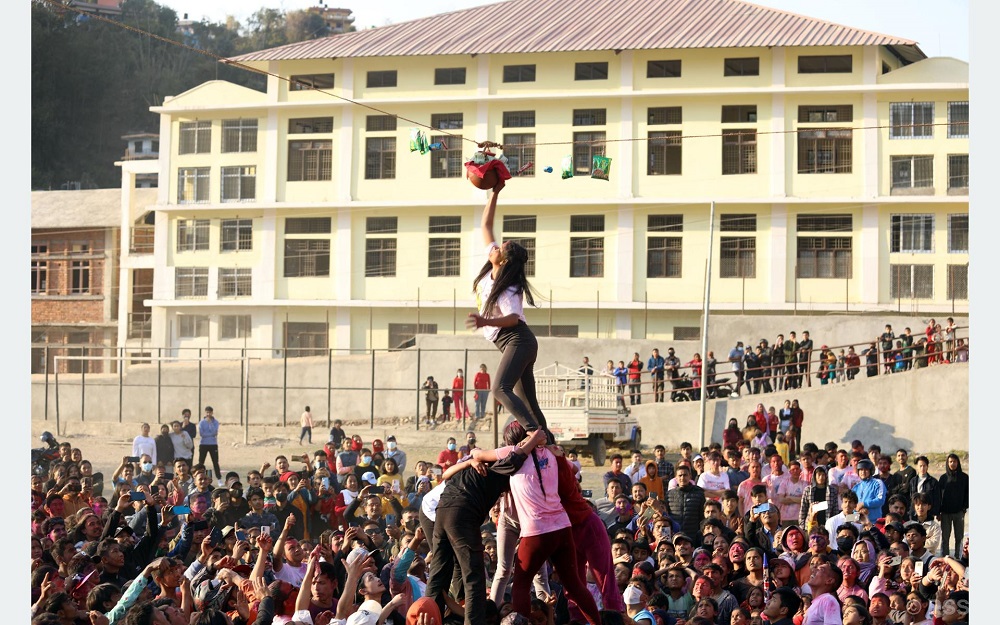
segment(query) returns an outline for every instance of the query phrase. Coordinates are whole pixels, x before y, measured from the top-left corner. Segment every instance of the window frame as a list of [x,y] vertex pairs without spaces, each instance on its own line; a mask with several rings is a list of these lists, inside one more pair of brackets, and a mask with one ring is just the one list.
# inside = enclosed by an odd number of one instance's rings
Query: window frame
[[221,153],[257,153],[259,122],[258,118],[238,118],[222,120],[222,142]]
[[[575,63],[574,76],[574,81],[601,80],[605,80],[609,79],[609,63],[605,61],[586,61]],[[601,71],[603,65],[603,72]]]
[[760,57],[733,57],[724,59],[724,77],[760,76]]
[[721,110],[720,123],[729,124],[752,124],[757,123],[758,119],[757,104],[745,104],[743,105],[722,105]]
[[572,126],[576,127],[587,126],[607,126],[607,108],[585,108],[583,109],[573,109],[572,116]]
[[[853,55],[848,54],[844,55],[799,55],[797,61],[797,69],[799,74],[821,74],[842,73],[849,74],[853,73]],[[846,69],[843,63],[846,58]],[[804,70],[803,63],[805,61],[806,68]]]
[[461,237],[431,237],[428,241],[428,277],[459,277],[461,273]]
[[[807,279],[851,279],[853,275],[853,236],[817,236],[810,234],[797,236],[796,243],[796,278]],[[825,252],[829,253],[829,260],[824,260],[820,255]],[[804,259],[805,255],[812,256],[811,260]],[[803,245],[807,241],[815,245]],[[823,248],[814,244],[823,243]],[[837,245],[847,243],[846,247]]]
[[283,249],[283,278],[315,277],[326,277],[330,275],[330,240],[325,238],[291,238],[285,237]]
[[[604,278],[604,236],[598,237],[570,237],[570,260],[569,278]],[[582,267],[577,267],[578,258],[582,259]]]
[[[949,192],[964,190],[967,195],[969,186],[969,154],[949,154],[947,157],[947,166],[948,184],[947,188]],[[964,176],[960,172],[957,176],[953,171],[956,166],[956,161],[960,162],[964,158]],[[960,183],[964,179],[964,184],[954,184],[957,179]]]
[[[969,254],[969,217],[968,213],[948,214],[947,228],[948,250],[949,254]],[[960,241],[961,234],[964,229],[964,235],[965,243],[964,247],[956,245],[956,237]],[[964,228],[956,227],[955,222],[961,220],[965,221]]]
[[329,134],[333,132],[334,124],[334,116],[316,116],[313,117],[290,118],[288,121],[288,134],[292,135],[303,134]]
[[308,91],[324,89],[333,89],[335,86],[335,73],[315,73],[311,74],[290,75],[289,92],[302,91]]
[[507,133],[503,134],[504,155],[508,160],[508,169],[513,173],[519,171],[522,165],[531,162],[531,166],[517,174],[518,177],[534,177],[535,173],[535,133]]
[[[591,173],[593,165],[593,157],[599,155],[604,157],[606,148],[606,132],[602,131],[573,132],[573,153],[574,175],[580,175],[585,176]],[[581,165],[586,160],[586,166]]]
[[[365,239],[365,278],[396,277],[396,271],[398,247],[396,237],[370,237]],[[378,258],[377,264],[370,262]]]
[[[796,142],[798,155],[797,162],[797,174],[807,175],[816,174],[850,174],[853,170],[853,130],[843,128],[810,128],[798,128],[796,135]],[[829,153],[830,161],[820,157]]]
[[[247,314],[245,315],[220,315],[218,318],[218,331],[217,336],[218,340],[247,339],[252,338],[252,315]],[[231,324],[233,328],[227,328]]]
[[[678,78],[682,76],[682,62],[680,59],[672,60],[665,59],[661,60],[647,60],[647,72],[646,76],[648,79],[657,78]],[[676,64],[676,72],[673,71],[674,64]]]
[[287,173],[286,181],[291,182],[324,181],[332,181],[332,139],[324,139],[320,140],[288,140]]
[[[504,111],[502,114],[502,128],[534,128],[536,124],[536,110],[519,110],[517,111]],[[527,121],[530,116],[530,123]]]
[[71,260],[69,264],[69,272],[70,276],[68,293],[72,295],[89,295],[94,294],[93,287],[93,275],[92,271],[93,267],[91,260]]
[[537,69],[535,64],[514,64],[512,65],[504,65],[502,72],[502,83],[536,82],[537,78]]
[[[890,267],[889,286],[891,299],[934,299],[934,265],[930,263],[892,263]],[[904,293],[899,290],[904,285],[894,276],[902,271],[902,268],[909,268],[907,281],[908,293]],[[930,273],[929,280],[925,275],[923,281],[918,281],[917,272],[918,268],[922,271],[926,271]],[[929,291],[918,291],[917,286],[929,287]]]
[[398,86],[398,70],[369,70],[366,75],[366,88],[393,88]]
[[[661,176],[682,175],[683,167],[683,148],[681,131],[649,131],[647,139],[647,176]],[[663,171],[655,171],[657,159],[661,162]],[[671,168],[671,163],[677,166]]]
[[217,277],[217,298],[243,298],[252,297],[252,268],[246,267],[219,267]]
[[[721,236],[720,240],[719,261],[719,279],[756,279],[756,236]],[[727,266],[726,254],[731,254],[732,258]],[[749,265],[750,273],[744,273],[743,269]],[[741,259],[741,254],[748,256]]]
[[[196,120],[185,122],[179,122],[178,149],[178,155],[195,154],[205,154],[211,152],[211,132],[212,122],[209,120]],[[187,138],[190,134],[193,138]]]
[[[209,203],[211,200],[210,167],[178,167],[177,171],[178,175],[177,182],[177,204],[186,204]],[[193,194],[193,198],[188,198],[186,192],[188,180],[191,182],[191,190]]]
[[[647,279],[671,278],[681,278],[683,266],[683,236],[662,236],[658,234],[654,236],[647,236],[647,267],[646,275]],[[661,259],[654,259],[656,254],[662,255]],[[655,266],[656,271],[654,271],[654,260],[656,261]]]
[[[237,165],[235,166],[222,166],[220,174],[220,202],[226,203],[239,202],[256,202],[256,165]],[[227,197],[227,181],[232,185],[232,178],[236,179],[235,185],[238,192],[238,197]]]
[[[395,179],[396,167],[396,137],[366,137],[365,164],[365,180],[390,180]],[[378,160],[372,162],[373,157]]]
[[253,218],[225,218],[220,220],[220,252],[231,252],[252,251],[253,247]]
[[[467,67],[451,67],[449,68],[435,68],[434,85],[465,85],[467,80]],[[460,75],[460,80],[456,79]]]
[[[894,254],[934,254],[936,215],[932,213],[899,213],[890,215],[890,246],[889,253]],[[908,237],[904,236],[907,229],[909,229]],[[909,244],[905,241],[909,239]]]
[[208,267],[175,267],[174,272],[174,294],[175,299],[204,299],[208,297],[208,287],[209,271]]
[[[948,115],[947,138],[969,138],[969,101],[948,101]],[[954,113],[953,108],[961,108],[964,106],[964,115],[965,121],[953,121]],[[964,133],[961,131],[964,125]]]
[[200,251],[206,251],[210,249],[210,237],[211,219],[176,219],[176,242],[175,251],[178,253]]
[[[948,300],[959,300],[966,301],[969,299],[968,292],[968,263],[962,264],[947,264],[946,289],[946,295]],[[962,275],[956,279],[956,269]],[[958,284],[964,285],[964,288],[959,287]],[[957,293],[955,289],[960,289]]]
[[[889,139],[932,139],[934,134],[935,102],[931,101],[924,101],[920,102],[890,102],[890,118]],[[919,122],[917,112],[919,107],[922,111]],[[931,124],[929,125],[917,125],[919,124]]]
[[[919,194],[932,194],[934,190],[934,155],[914,155],[890,155],[890,193],[906,194],[907,192]],[[908,162],[908,184],[904,184],[897,179],[897,166]],[[929,163],[931,175],[917,179],[918,167],[925,167]],[[917,185],[918,181],[929,183]]]
[[[722,129],[722,175],[752,175],[757,173],[757,129],[744,129]],[[734,159],[737,166],[735,170],[731,170]],[[752,155],[752,168],[748,165]],[[734,137],[739,139],[735,142],[731,141]],[[735,157],[731,154],[735,149]],[[726,163],[728,158],[730,162]],[[726,171],[729,166],[730,170]]]
[[449,149],[433,151],[430,156],[430,178],[434,179],[457,178],[465,178],[464,158],[462,152],[462,135],[449,134],[445,135],[430,135],[430,143],[444,143]]
[[[210,334],[210,319],[209,315],[201,314],[177,314],[178,326],[178,339],[189,339],[208,338]],[[186,329],[185,324],[192,324]]]

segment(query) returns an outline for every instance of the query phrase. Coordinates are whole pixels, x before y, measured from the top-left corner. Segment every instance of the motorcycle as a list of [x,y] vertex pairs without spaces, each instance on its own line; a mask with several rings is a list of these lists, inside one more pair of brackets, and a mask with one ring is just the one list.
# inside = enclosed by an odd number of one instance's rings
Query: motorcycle
[[734,391],[734,390],[729,377],[716,377],[713,383],[708,386],[707,397],[711,399],[730,397]]
[[59,443],[50,432],[46,431],[40,437],[41,441],[47,445],[44,447],[36,448],[31,450],[31,457],[32,473],[36,475],[44,476],[48,475],[51,462],[59,459]]

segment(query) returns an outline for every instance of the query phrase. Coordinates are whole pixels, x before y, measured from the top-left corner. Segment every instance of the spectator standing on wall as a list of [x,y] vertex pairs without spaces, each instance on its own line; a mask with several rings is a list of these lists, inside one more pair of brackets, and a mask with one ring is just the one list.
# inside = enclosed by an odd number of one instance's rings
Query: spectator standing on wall
[[310,406],[306,406],[300,418],[301,429],[300,434],[299,445],[301,446],[304,438],[308,435],[308,441],[311,446],[312,442],[311,438],[312,434],[312,429],[314,424]]
[[736,384],[732,396],[737,398],[740,394],[740,389],[744,381],[744,367],[743,363],[744,355],[743,341],[737,341],[736,346],[730,351],[728,360],[731,364],[731,368],[736,378]]
[[210,406],[206,406],[204,415],[202,419],[198,424],[198,432],[201,439],[199,446],[199,464],[204,464],[206,456],[210,456],[212,461],[216,477],[221,487],[224,483],[221,469],[219,465],[218,440],[219,423],[214,414],[214,409]]
[[628,365],[629,392],[630,394],[630,405],[641,404],[641,373],[643,365],[638,352],[635,352],[632,360]]
[[475,417],[478,421],[486,416],[486,409],[487,403],[490,393],[491,381],[486,364],[481,364],[479,370],[474,377],[475,401]]
[[664,369],[666,360],[659,354],[658,349],[654,348],[647,362],[647,369],[650,374],[652,390],[654,395],[654,402],[664,402],[664,380],[665,374]]

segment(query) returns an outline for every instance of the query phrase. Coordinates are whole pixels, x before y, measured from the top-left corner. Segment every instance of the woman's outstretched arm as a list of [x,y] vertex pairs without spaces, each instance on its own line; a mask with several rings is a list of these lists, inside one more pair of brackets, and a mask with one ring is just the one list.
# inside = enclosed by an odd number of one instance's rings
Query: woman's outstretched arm
[[494,188],[485,206],[482,218],[481,227],[484,245],[496,241],[493,229],[494,218],[499,191],[504,187],[504,181],[500,180]]

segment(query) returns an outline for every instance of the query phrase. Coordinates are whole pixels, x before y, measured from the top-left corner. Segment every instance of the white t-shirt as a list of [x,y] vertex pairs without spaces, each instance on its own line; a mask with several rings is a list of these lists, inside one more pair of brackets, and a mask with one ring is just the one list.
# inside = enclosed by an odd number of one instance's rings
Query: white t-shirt
[[710,471],[705,471],[698,479],[697,485],[706,490],[726,490],[730,488],[730,483],[728,473],[722,472],[717,476],[712,474]]
[[132,448],[132,456],[141,456],[145,454],[149,455],[154,465],[157,461],[156,448],[155,440],[151,437],[139,435],[134,438]]
[[290,565],[286,560],[281,568],[274,573],[274,577],[279,580],[286,581],[296,587],[300,587],[304,578],[308,562],[304,561],[297,567]]
[[836,595],[832,593],[825,593],[818,597],[814,597],[810,606],[806,613],[803,621],[803,625],[842,625],[843,622],[841,610],[841,606],[837,599]]
[[443,481],[428,492],[423,498],[421,502],[421,509],[425,516],[432,521],[436,521],[436,510],[438,506],[441,495],[445,487],[447,482]]
[[[476,302],[480,315],[487,318],[502,317],[513,313],[518,315],[520,320],[526,322],[523,310],[523,299],[522,294],[518,293],[516,287],[510,287],[498,298],[497,303],[493,311],[488,312],[484,310],[484,306],[492,291],[494,283],[494,279],[491,272],[488,272],[476,286]],[[482,329],[484,337],[493,342],[497,337],[501,328],[494,326],[484,326]],[[485,247],[486,258],[494,247],[500,247],[493,241]]]

